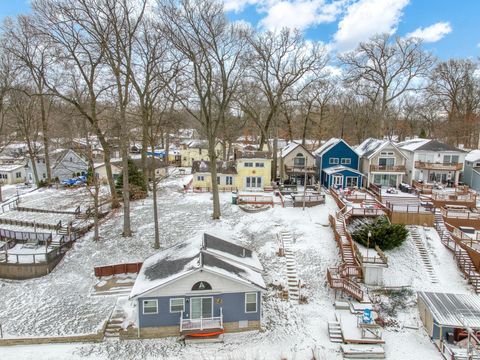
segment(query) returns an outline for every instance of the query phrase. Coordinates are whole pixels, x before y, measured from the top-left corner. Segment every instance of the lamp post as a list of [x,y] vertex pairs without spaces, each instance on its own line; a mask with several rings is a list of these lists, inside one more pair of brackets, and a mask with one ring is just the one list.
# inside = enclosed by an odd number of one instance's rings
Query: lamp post
[[367,260],[368,262],[369,252],[370,241],[371,235],[372,235],[370,230],[369,229],[367,236]]

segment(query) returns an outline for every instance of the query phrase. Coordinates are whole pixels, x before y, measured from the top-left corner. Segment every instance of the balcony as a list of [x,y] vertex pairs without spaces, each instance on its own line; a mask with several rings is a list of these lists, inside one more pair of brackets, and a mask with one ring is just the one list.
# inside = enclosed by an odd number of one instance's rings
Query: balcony
[[393,173],[391,172],[400,173],[405,173],[406,170],[405,165],[370,165],[370,172],[386,172]]
[[288,174],[304,174],[306,171],[308,175],[309,174],[315,174],[316,172],[316,166],[300,166],[302,165],[296,166],[291,166],[285,165],[285,172]]
[[419,161],[415,161],[415,168],[420,169],[428,170],[447,171],[458,171],[462,170],[464,164],[460,163],[436,163]]

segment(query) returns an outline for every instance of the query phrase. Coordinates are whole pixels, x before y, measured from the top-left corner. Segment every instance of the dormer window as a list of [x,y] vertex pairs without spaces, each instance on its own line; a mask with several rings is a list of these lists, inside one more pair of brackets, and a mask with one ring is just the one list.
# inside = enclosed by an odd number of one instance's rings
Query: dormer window
[[197,291],[212,290],[212,286],[207,282],[203,281],[198,281],[200,282],[195,283],[192,288],[191,290],[193,291]]

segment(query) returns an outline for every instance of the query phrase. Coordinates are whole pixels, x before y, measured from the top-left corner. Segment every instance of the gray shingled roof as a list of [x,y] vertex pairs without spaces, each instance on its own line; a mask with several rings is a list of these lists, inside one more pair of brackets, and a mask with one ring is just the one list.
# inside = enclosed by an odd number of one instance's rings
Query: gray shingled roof
[[235,153],[235,158],[238,159],[267,159],[271,158],[271,153],[266,151],[238,151],[238,149]]
[[432,151],[454,151],[465,152],[451,145],[441,142],[437,140],[430,140],[421,146],[416,149],[417,150]]
[[205,233],[204,235],[203,244],[204,248],[209,249],[213,249],[228,253],[235,256],[240,257],[252,257],[252,251],[243,247],[228,241],[226,241],[212,235]]

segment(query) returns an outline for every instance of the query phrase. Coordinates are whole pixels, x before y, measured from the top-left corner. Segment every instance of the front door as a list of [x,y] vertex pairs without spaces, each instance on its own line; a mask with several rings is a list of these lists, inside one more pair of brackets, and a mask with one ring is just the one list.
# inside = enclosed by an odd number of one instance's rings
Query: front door
[[191,305],[190,314],[191,314],[190,319],[211,318],[213,317],[213,297],[201,297],[199,298],[191,298],[190,301]]
[[342,188],[343,186],[343,175],[333,175],[332,180],[332,184],[333,188],[337,189],[338,188]]

